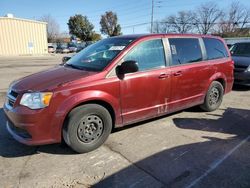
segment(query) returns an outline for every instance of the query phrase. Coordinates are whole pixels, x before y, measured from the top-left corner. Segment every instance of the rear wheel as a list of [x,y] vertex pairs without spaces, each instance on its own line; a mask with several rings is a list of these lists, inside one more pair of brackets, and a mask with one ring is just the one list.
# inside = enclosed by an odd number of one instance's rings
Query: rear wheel
[[71,111],[69,115],[66,123],[63,130],[63,137],[66,143],[74,150],[79,153],[83,153],[91,151],[97,148],[103,144],[106,140],[111,132],[112,126],[112,119],[107,109],[102,106],[95,104],[87,104],[76,108]]
[[224,89],[221,83],[217,81],[213,81],[210,86],[205,98],[204,102],[200,107],[204,110],[209,112],[212,111],[216,110],[221,105],[224,93]]

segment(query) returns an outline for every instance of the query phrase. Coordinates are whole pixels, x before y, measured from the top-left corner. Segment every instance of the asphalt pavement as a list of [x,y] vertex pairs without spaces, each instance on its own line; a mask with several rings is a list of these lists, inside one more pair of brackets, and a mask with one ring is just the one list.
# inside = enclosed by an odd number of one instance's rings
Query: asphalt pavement
[[[114,131],[103,146],[92,152],[84,154],[77,154],[63,144],[59,144],[31,147],[23,145],[15,141],[7,132],[5,126],[5,118],[1,107],[0,112],[0,187],[105,187],[144,187],[169,187],[173,188],[190,187],[215,188],[219,187],[232,188],[250,187],[250,88],[244,87],[235,87],[233,91],[224,97],[223,103],[218,110],[208,113],[203,112],[196,107],[151,120],[127,126]],[[0,58],[0,105],[3,106],[8,85],[14,80],[32,73],[52,67],[60,63],[62,55],[53,56]]]

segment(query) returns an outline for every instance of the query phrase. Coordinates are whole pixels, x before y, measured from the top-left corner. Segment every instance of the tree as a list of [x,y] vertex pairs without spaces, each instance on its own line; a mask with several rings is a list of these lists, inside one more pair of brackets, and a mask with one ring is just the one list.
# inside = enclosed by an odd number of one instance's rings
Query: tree
[[193,23],[194,15],[191,11],[181,11],[176,14],[178,15],[172,15],[160,21],[155,21],[153,25],[153,33],[187,33],[192,31],[194,27]]
[[240,36],[249,35],[249,29],[244,28],[250,21],[250,9],[245,7],[237,1],[231,3],[229,10],[226,14],[225,12],[225,17],[221,19],[220,31],[221,35],[227,37],[236,36]]
[[166,18],[164,22],[167,24],[168,24],[169,30],[170,32],[179,33],[187,33],[192,31],[194,26],[192,22],[194,19],[194,14],[190,11],[181,11],[176,14],[178,15],[173,15]]
[[59,37],[60,31],[59,25],[55,19],[50,15],[45,15],[39,19],[42,20],[40,21],[47,22],[47,39],[49,43],[52,42],[56,42],[57,38]]
[[[158,21],[154,21],[153,26],[153,31],[151,32],[156,33],[167,33],[169,32],[169,28],[170,28],[167,23],[164,22],[164,20],[156,20]],[[151,28],[148,28],[149,31],[151,31]]]
[[113,11],[109,11],[107,12],[103,15],[101,15],[101,19],[100,22],[101,28],[100,30],[102,34],[105,34],[109,36],[117,36],[122,34],[121,32],[121,28],[119,24],[118,23],[118,19],[116,13],[112,12]]
[[223,15],[223,11],[218,8],[218,5],[212,2],[208,2],[203,4],[198,7],[196,13],[194,13],[193,22],[195,26],[199,33],[204,34],[211,32],[215,25],[218,20],[220,20]]
[[90,41],[98,41],[102,39],[101,35],[97,33],[94,32],[91,38],[92,40]]
[[93,32],[94,27],[92,23],[91,24],[87,17],[79,14],[75,14],[77,15],[70,17],[70,18],[67,24],[68,24],[70,34],[73,35],[74,35],[84,41],[89,41],[93,38],[91,38],[94,32],[94,30]]

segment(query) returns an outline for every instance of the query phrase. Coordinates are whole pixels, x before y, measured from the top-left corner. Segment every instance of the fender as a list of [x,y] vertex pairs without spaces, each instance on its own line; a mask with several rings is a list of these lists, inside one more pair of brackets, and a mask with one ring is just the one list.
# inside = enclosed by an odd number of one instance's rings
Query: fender
[[225,86],[224,84],[225,88],[226,91],[227,84],[226,86],[227,80],[227,79],[224,73],[220,72],[218,72],[214,74],[210,77],[207,87],[206,85],[206,89],[205,92],[207,92],[212,82],[219,79],[223,79]]
[[122,124],[121,110],[119,100],[118,100],[113,96],[105,92],[97,90],[87,90],[89,91],[85,91],[72,95],[65,100],[59,106],[56,111],[56,117],[59,117],[56,122],[52,123],[56,126],[54,126],[54,131],[52,132],[56,133],[60,132],[61,134],[61,128],[62,130],[63,123],[68,113],[75,107],[85,102],[97,100],[105,102],[111,105],[114,111],[115,115],[115,124],[118,125]]

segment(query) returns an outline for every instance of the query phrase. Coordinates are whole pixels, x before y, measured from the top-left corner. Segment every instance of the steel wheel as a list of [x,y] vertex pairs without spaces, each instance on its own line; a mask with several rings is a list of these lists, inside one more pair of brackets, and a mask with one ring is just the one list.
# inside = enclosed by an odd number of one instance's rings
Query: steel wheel
[[210,86],[205,97],[204,103],[201,105],[200,106],[202,109],[208,112],[214,111],[214,110],[218,109],[223,100],[224,88],[221,83],[217,81],[213,81]]
[[220,96],[220,92],[218,88],[214,87],[213,87],[209,95],[209,104],[212,105],[216,105],[218,103]]
[[87,152],[92,151],[102,145],[106,140],[111,132],[112,128],[112,119],[110,114],[108,110],[104,107],[100,105],[96,104],[84,104],[86,105],[79,106],[73,109],[68,115],[67,119],[63,128],[63,137],[66,143],[74,150],[79,153],[83,153]]
[[89,143],[96,140],[97,139],[102,135],[103,129],[103,122],[101,118],[99,116],[95,115],[89,115],[85,117],[80,121],[80,123],[78,127],[77,133],[78,137],[82,142]]

